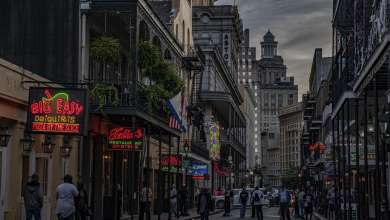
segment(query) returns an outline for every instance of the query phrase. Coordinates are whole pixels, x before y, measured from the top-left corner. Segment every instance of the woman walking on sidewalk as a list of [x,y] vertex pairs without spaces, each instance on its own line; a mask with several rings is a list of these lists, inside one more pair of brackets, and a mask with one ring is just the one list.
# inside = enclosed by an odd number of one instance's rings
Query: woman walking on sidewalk
[[204,188],[198,197],[198,202],[197,211],[199,215],[200,213],[200,219],[203,220],[208,220],[209,214],[211,207],[211,195],[207,189],[205,188]]
[[308,191],[305,195],[305,220],[311,220],[313,215],[313,206],[314,196],[309,192]]

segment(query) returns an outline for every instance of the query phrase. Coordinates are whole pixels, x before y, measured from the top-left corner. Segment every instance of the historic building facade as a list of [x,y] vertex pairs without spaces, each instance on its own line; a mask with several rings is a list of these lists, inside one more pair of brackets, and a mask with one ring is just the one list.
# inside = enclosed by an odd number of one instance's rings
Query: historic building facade
[[[254,106],[254,110],[257,110],[258,81],[257,76],[255,72],[256,52],[256,47],[250,47],[250,30],[245,28],[243,35],[243,39],[241,44],[241,48],[239,64],[238,82],[239,84],[247,87],[251,90],[251,94],[254,96],[255,100]],[[258,124],[255,124],[255,121],[258,120],[259,114],[255,113],[252,116],[247,122],[253,124],[248,126],[252,127],[250,138],[248,138],[249,143],[248,144],[247,154],[248,158],[247,164],[249,169],[253,169],[260,164],[260,159],[259,138],[257,133],[258,129]]]
[[259,120],[255,120],[255,124],[259,125],[258,137],[262,138],[266,138],[266,141],[260,140],[261,162],[261,166],[264,172],[264,184],[269,185],[276,186],[280,185],[279,178],[280,172],[279,168],[280,164],[279,151],[280,153],[280,134],[279,111],[283,107],[297,103],[298,99],[298,87],[294,83],[294,78],[286,76],[286,67],[281,56],[278,55],[277,50],[277,43],[273,34],[269,30],[264,36],[263,40],[261,43],[261,59],[256,62],[257,76],[259,80],[258,97],[258,111],[254,114],[258,114]]
[[[244,113],[240,108],[243,100],[238,87],[237,80],[238,70],[237,65],[239,54],[241,38],[241,21],[239,18],[237,7],[229,5],[224,6],[198,7],[193,7],[193,33],[195,45],[200,47],[205,56],[204,63],[204,69],[198,79],[196,77],[194,85],[199,85],[198,105],[206,112],[205,119],[205,123],[218,122],[220,128],[220,141],[221,145],[220,154],[220,159],[210,158],[212,163],[212,188],[219,186],[240,187],[246,172],[245,153],[247,144],[246,133],[246,129],[247,125]],[[198,95],[193,95],[194,99]]]
[[302,103],[297,103],[292,105],[287,106],[281,109],[279,113],[280,127],[280,166],[281,176],[286,175],[288,171],[294,170],[295,173],[299,170],[301,163],[301,134],[303,126],[303,110]]

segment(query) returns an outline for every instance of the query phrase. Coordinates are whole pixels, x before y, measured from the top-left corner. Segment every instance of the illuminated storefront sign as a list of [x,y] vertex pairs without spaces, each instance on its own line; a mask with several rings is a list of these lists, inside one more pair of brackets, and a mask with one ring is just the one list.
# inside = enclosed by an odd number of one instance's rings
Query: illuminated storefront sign
[[86,123],[86,103],[87,94],[85,89],[50,88],[32,87],[29,92],[29,97],[27,131],[34,133],[47,133],[70,134],[86,135],[84,127]]
[[203,180],[208,173],[208,168],[207,164],[197,162],[192,164],[190,172],[190,175],[192,175],[192,179],[197,180]]
[[220,132],[218,124],[214,122],[213,121],[210,125],[209,130],[209,137],[208,137],[210,148],[210,156],[211,160],[215,161],[219,161],[220,159],[220,147],[221,149],[220,142]]
[[110,129],[108,137],[108,143],[109,149],[114,150],[132,150],[136,151],[138,150],[142,150],[144,141],[144,129],[140,128],[139,128],[118,127]]
[[181,169],[182,165],[182,157],[180,156],[174,155],[168,156],[170,155],[163,155],[161,159],[161,167],[162,171],[167,172],[177,173],[177,169]]

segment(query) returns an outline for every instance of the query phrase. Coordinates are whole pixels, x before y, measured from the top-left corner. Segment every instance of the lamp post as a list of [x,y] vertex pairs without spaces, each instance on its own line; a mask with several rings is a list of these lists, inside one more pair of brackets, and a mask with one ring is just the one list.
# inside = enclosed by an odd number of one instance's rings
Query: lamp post
[[183,183],[185,184],[186,188],[188,184],[187,183],[188,165],[189,166],[188,156],[190,149],[190,147],[187,141],[184,144],[183,148],[185,153],[185,163],[183,163],[185,166],[185,172],[184,179]]

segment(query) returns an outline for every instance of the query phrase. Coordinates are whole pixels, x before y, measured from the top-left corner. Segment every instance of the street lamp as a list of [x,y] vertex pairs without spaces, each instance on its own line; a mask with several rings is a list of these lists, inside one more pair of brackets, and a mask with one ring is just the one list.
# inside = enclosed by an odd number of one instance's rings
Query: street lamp
[[23,139],[20,140],[20,143],[24,152],[31,152],[32,148],[32,144],[33,144],[35,140],[31,138],[31,135],[25,134]]
[[7,128],[0,128],[0,147],[7,147],[8,144],[10,139],[11,135],[9,135],[9,132]]
[[51,137],[52,138],[50,135],[46,135],[44,143],[42,144],[44,153],[48,153],[51,154],[54,150],[55,145],[56,144],[52,143]]
[[371,114],[369,114],[367,125],[368,133],[373,133],[375,132],[374,127],[374,121]]

